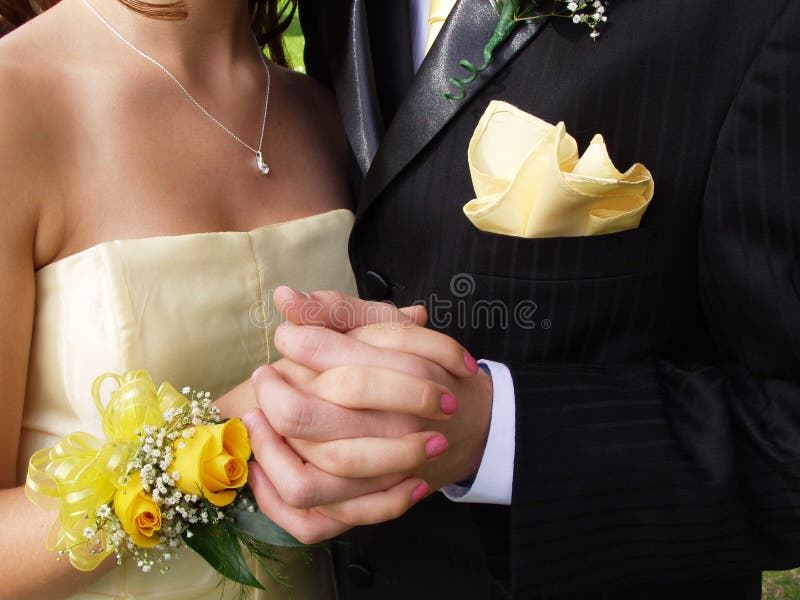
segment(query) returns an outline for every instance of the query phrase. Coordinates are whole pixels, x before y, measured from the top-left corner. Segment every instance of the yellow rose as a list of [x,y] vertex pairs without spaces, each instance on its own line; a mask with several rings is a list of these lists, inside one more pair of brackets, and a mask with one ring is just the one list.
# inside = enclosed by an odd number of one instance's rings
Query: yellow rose
[[176,485],[183,493],[201,495],[215,505],[221,507],[230,504],[236,497],[236,491],[247,483],[248,468],[247,464],[251,451],[248,435],[243,423],[236,418],[222,424],[193,427],[194,432],[192,436],[186,439],[180,438],[174,445],[174,460],[169,471],[180,473]]
[[123,528],[129,535],[136,545],[143,547],[152,547],[160,543],[160,536],[157,532],[161,530],[161,513],[159,508],[149,495],[144,492],[140,474],[135,472],[124,486],[118,489],[114,497],[114,510],[121,523]]

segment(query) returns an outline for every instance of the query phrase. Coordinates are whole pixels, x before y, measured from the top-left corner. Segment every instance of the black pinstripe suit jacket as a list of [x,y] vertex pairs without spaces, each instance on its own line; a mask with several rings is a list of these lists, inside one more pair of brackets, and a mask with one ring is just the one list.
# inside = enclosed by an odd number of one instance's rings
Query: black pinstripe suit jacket
[[[477,62],[496,18],[488,0],[460,0],[416,78],[411,75],[406,0],[302,0],[309,72],[333,86],[363,179],[350,251],[364,295],[405,304],[420,300],[441,307],[432,324],[461,341],[475,355],[509,364],[516,389],[516,454],[512,507],[459,506],[438,498],[427,501],[396,522],[353,531],[337,549],[343,598],[552,598],[758,598],[759,570],[800,564],[800,186],[794,178],[800,159],[800,2],[796,0],[618,0],[608,9],[609,23],[598,43],[567,21],[520,26],[463,102],[450,106],[439,97],[462,57]],[[595,132],[602,132],[619,167],[642,161],[654,174],[656,194],[638,230],[586,238],[519,239],[477,232],[460,209],[473,196],[466,159],[467,143],[482,112],[492,98],[506,100],[553,123],[563,120],[583,148]],[[527,305],[524,319],[512,310]]]

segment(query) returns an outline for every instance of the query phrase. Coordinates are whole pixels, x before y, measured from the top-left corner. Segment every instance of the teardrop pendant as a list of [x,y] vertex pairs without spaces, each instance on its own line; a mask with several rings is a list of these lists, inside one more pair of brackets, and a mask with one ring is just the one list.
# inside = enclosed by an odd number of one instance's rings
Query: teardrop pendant
[[257,165],[258,170],[261,175],[266,175],[269,173],[270,169],[267,163],[264,162],[261,152],[260,151],[256,153]]

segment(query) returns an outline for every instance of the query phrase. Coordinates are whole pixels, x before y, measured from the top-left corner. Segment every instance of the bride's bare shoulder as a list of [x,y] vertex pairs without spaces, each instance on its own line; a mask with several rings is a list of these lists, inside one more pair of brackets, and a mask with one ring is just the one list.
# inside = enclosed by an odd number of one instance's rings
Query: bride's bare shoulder
[[332,91],[310,76],[282,67],[273,67],[273,73],[279,77],[288,97],[292,99],[291,105],[296,113],[295,118],[306,125],[313,129],[314,135],[318,140],[324,141],[332,152],[347,159],[348,153],[348,142],[344,131],[335,97]]
[[7,146],[8,136],[21,131],[32,143],[37,138],[36,129],[44,126],[49,117],[54,117],[54,108],[58,95],[58,84],[66,39],[64,24],[58,23],[61,6],[56,6],[0,38],[0,80],[3,86],[3,92],[0,96],[0,120],[2,124],[0,142],[3,146]]
[[53,195],[53,154],[56,150],[56,136],[59,120],[63,120],[57,82],[60,70],[58,28],[52,13],[58,6],[0,38],[0,80],[3,89],[0,95],[0,198],[0,208],[13,229],[34,230],[44,207]]
[[2,180],[7,181],[22,178],[28,171],[28,165],[39,160],[45,141],[46,122],[50,119],[50,112],[44,108],[51,98],[43,81],[47,76],[40,72],[44,65],[38,64],[33,52],[28,53],[25,41],[14,32],[0,41],[0,79],[4,90],[0,97],[0,167]]
[[72,10],[68,3],[60,3],[13,30],[0,38],[0,68],[7,68],[11,63],[25,68],[29,73],[33,73],[33,69],[39,67],[48,62],[56,62],[63,53],[64,47],[70,37],[68,32],[73,21]]
[[27,171],[26,164],[37,159],[44,134],[41,106],[48,98],[38,83],[40,76],[30,71],[36,67],[31,65],[32,60],[24,61],[14,45],[5,43],[0,46],[0,80],[3,86],[3,92],[0,96],[0,167],[2,180],[20,177]]

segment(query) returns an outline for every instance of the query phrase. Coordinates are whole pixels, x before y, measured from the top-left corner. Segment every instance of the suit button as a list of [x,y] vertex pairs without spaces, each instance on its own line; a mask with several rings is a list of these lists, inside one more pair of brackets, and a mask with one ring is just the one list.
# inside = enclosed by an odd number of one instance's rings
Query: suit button
[[356,586],[362,588],[367,588],[372,586],[374,582],[374,576],[372,570],[362,564],[356,563],[352,563],[346,566],[346,572],[351,582]]
[[392,287],[387,277],[382,274],[375,271],[367,271],[364,284],[367,299],[380,302],[386,299],[391,295]]

